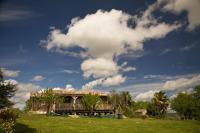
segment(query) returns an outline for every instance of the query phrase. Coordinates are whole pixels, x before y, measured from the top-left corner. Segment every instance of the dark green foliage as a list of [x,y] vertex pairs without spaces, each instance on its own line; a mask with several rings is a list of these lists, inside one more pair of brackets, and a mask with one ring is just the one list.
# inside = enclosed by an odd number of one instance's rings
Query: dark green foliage
[[0,132],[10,133],[14,132],[15,121],[18,116],[17,109],[8,108],[13,104],[9,99],[13,96],[14,96],[16,90],[16,86],[9,83],[5,83],[3,79],[3,74],[1,70],[0,71]]
[[194,109],[194,97],[193,99],[192,95],[184,93],[179,93],[178,96],[171,101],[171,105],[172,109],[175,109],[173,110],[177,111],[181,118],[186,119],[191,119],[192,117],[192,113]]
[[129,92],[127,92],[123,91],[118,93],[114,91],[112,91],[109,100],[110,98],[110,101],[113,106],[116,113],[121,113],[127,116],[132,117],[134,112],[133,111],[132,107],[133,105],[133,101],[131,96]]
[[196,86],[193,93],[191,94],[184,93],[180,93],[171,101],[171,105],[172,109],[173,109],[178,112],[178,113],[182,119],[190,119],[194,118],[199,120],[200,118],[200,86]]
[[20,111],[19,109],[11,108],[7,109],[2,109],[0,112],[0,132],[10,133],[14,132],[15,122],[18,117],[19,117]]
[[5,120],[10,120],[15,121],[19,116],[21,112],[19,109],[15,108],[8,108],[10,109],[5,109],[1,110],[0,115],[0,119]]
[[64,100],[62,98],[55,93],[54,93],[52,89],[47,89],[43,91],[41,95],[40,100],[45,103],[46,109],[47,109],[46,112],[48,115],[50,113],[53,107],[53,103],[54,104],[58,101],[62,102]]
[[147,114],[150,116],[158,116],[158,112],[155,105],[152,103],[148,103],[147,108]]
[[193,95],[195,102],[195,108],[193,114],[194,118],[200,120],[200,85],[199,85],[195,87]]
[[159,92],[158,92],[154,94],[154,98],[152,99],[152,103],[155,107],[156,112],[154,113],[159,115],[158,116],[158,117],[163,118],[165,116],[167,108],[169,104],[169,100],[165,93],[166,92],[161,91]]
[[135,102],[133,105],[133,109],[135,110],[140,109],[147,109],[147,108],[149,104],[149,102],[143,101],[137,101],[139,102]]
[[101,99],[98,95],[89,93],[89,94],[83,96],[82,100],[81,101],[82,104],[85,109],[90,111],[90,115],[92,115],[94,110],[95,110],[97,106],[101,101]]
[[24,110],[26,112],[30,111],[32,106],[32,97],[29,97],[31,98],[27,100],[25,105]]
[[14,104],[8,99],[11,98],[13,96],[14,96],[16,90],[16,86],[9,83],[5,83],[3,79],[3,75],[0,69],[0,109],[2,109],[6,107],[9,107]]

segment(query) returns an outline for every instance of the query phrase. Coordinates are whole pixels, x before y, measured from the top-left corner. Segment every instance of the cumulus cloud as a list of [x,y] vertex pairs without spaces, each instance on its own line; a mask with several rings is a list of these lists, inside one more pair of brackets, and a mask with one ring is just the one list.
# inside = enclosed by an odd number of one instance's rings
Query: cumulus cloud
[[41,81],[45,79],[46,78],[41,75],[37,75],[33,77],[32,80],[33,81]]
[[150,91],[146,91],[148,92],[138,94],[135,98],[136,101],[141,101],[139,100],[146,101],[151,100],[153,98],[154,94],[155,93],[159,91],[155,91],[151,90]]
[[105,77],[112,76],[117,74],[119,70],[119,68],[115,62],[111,60],[108,60],[104,58],[97,58],[95,59],[88,59],[82,62],[84,63],[81,64],[81,68],[84,73],[83,75],[87,78],[91,76],[95,78],[100,78]]
[[[146,83],[133,85],[127,88],[123,88],[129,90],[132,92],[135,97],[136,100],[148,100],[152,97],[152,93],[154,92],[161,91],[166,91],[166,92],[170,91],[175,92],[172,94],[175,94],[179,92],[186,92],[191,91],[193,87],[194,87],[200,83],[200,74],[187,74],[187,75],[169,76],[166,77],[168,78],[162,78],[165,77],[160,75],[159,78],[167,80],[163,82],[151,83]],[[154,78],[157,76],[150,76],[150,78]]]
[[40,86],[34,84],[28,83],[20,83],[15,80],[11,79],[7,80],[4,81],[8,83],[10,83],[16,85],[16,89],[17,89],[15,93],[14,97],[11,98],[11,101],[13,101],[15,105],[14,106],[19,108],[22,109],[23,109],[23,108],[25,105],[26,99],[27,101],[30,97],[30,93],[36,91],[38,91],[42,89]]
[[90,89],[94,88],[94,87],[102,84],[103,80],[101,77],[100,79],[94,80],[89,82],[82,86],[82,89]]
[[156,4],[151,4],[144,12],[139,15],[132,15],[127,13],[120,10],[113,9],[109,11],[98,10],[95,13],[89,14],[82,18],[76,17],[71,20],[71,24],[67,26],[68,30],[66,32],[60,29],[53,28],[49,34],[47,40],[45,41],[47,50],[63,51],[60,53],[66,53],[71,52],[70,48],[78,47],[81,49],[78,53],[83,57],[84,54],[84,60],[81,65],[81,69],[85,78],[93,77],[92,78],[96,79],[87,84],[91,86],[102,84],[100,85],[111,85],[111,80],[114,82],[113,85],[119,84],[125,82],[126,77],[118,76],[123,74],[123,72],[135,71],[137,69],[132,66],[120,66],[116,59],[120,55],[124,55],[132,53],[137,53],[143,51],[143,46],[145,41],[152,39],[159,39],[165,37],[169,33],[175,30],[181,26],[180,24],[176,23],[171,24],[159,21],[154,17],[153,17],[152,13],[156,8]]
[[65,88],[56,87],[52,89],[54,90],[63,90],[74,91],[76,89],[70,84],[66,84]]
[[188,88],[193,87],[199,84],[200,82],[200,75],[196,75],[190,78],[179,78],[175,80],[168,81],[167,80],[163,86],[163,89],[167,90],[171,90],[184,88]]
[[[111,11],[105,11],[99,10],[95,13],[86,15],[86,17],[82,19],[78,19],[70,25],[67,34],[63,33],[58,29],[54,29],[50,34],[48,38],[46,47],[49,49],[55,48],[59,49],[63,48],[66,49],[71,47],[78,46],[86,50],[87,54],[93,57],[100,57],[112,59],[116,55],[120,55],[129,51],[127,50],[139,50],[143,49],[143,41],[150,39],[156,39],[164,37],[168,33],[179,27],[179,25],[175,24],[159,23],[153,18],[148,18],[148,16],[143,16],[142,18],[136,17],[126,13],[119,10],[112,9]],[[132,28],[127,23],[131,20],[137,22],[136,28]]]
[[66,84],[65,89],[69,90],[67,91],[72,91],[76,89],[70,84]]
[[19,83],[15,80],[11,79],[7,80],[4,80],[4,84],[7,85],[8,84],[17,85]]
[[115,75],[117,76],[110,77],[104,80],[103,83],[104,86],[113,86],[118,85],[124,82],[125,82],[126,78],[126,77],[121,76],[123,75]]
[[91,89],[95,87],[96,86],[101,85],[107,87],[112,86],[116,86],[121,84],[125,82],[126,78],[126,77],[121,76],[123,75],[114,75],[116,76],[112,76],[110,77],[97,79],[85,84],[85,85],[82,86],[82,89],[89,89],[87,88]]
[[198,0],[191,0],[193,1],[189,0],[162,0],[164,1],[159,0],[157,1],[164,2],[166,3],[163,9],[163,10],[172,12],[178,14],[179,14],[184,11],[185,11],[187,12],[188,24],[189,22],[188,27],[189,30],[193,30],[200,25],[200,14],[199,16],[200,8],[200,1]]
[[19,75],[20,71],[18,70],[9,70],[5,68],[1,68],[1,70],[3,74],[3,76],[8,77],[17,77]]

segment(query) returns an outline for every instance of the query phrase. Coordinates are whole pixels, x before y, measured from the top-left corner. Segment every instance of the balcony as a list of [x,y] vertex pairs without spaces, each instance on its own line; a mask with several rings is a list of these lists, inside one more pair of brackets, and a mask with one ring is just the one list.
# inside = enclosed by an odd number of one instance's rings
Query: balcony
[[[71,111],[75,110],[74,111],[79,110],[82,111],[80,110],[84,111],[85,109],[82,104],[78,103],[80,104],[75,104],[75,108],[72,103],[63,103],[61,104],[56,104],[55,109],[55,110],[64,111]],[[103,103],[103,104],[98,105],[96,109],[97,111],[100,110],[98,111],[103,110],[113,110],[113,109],[112,105]]]

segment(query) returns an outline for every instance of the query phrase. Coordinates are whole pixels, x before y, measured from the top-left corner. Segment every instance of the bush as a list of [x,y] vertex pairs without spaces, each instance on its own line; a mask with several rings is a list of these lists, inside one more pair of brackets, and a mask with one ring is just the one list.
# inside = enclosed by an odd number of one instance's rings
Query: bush
[[15,121],[11,120],[1,120],[0,123],[0,132],[8,133],[12,133],[16,130],[14,128],[15,126]]
[[8,121],[6,120],[10,121],[11,120],[15,122],[15,121],[19,116],[20,112],[19,109],[11,108],[9,109],[5,109],[0,111],[0,119],[4,120],[2,121]]
[[19,109],[11,108],[9,109],[4,109],[0,111],[0,132],[8,133],[12,133],[14,132],[15,122],[18,117],[20,113]]

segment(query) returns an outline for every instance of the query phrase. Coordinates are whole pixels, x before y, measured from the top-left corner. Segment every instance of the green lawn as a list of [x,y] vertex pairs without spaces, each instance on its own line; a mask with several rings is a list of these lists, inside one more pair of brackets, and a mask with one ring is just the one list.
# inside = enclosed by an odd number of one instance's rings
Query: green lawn
[[36,132],[45,133],[200,133],[200,122],[194,121],[189,121],[169,120],[165,120],[149,119],[145,120],[133,118],[134,119],[124,119],[102,118],[70,118],[58,116],[33,115],[26,115],[24,116],[23,116],[17,120],[16,132],[19,133],[32,133]]

